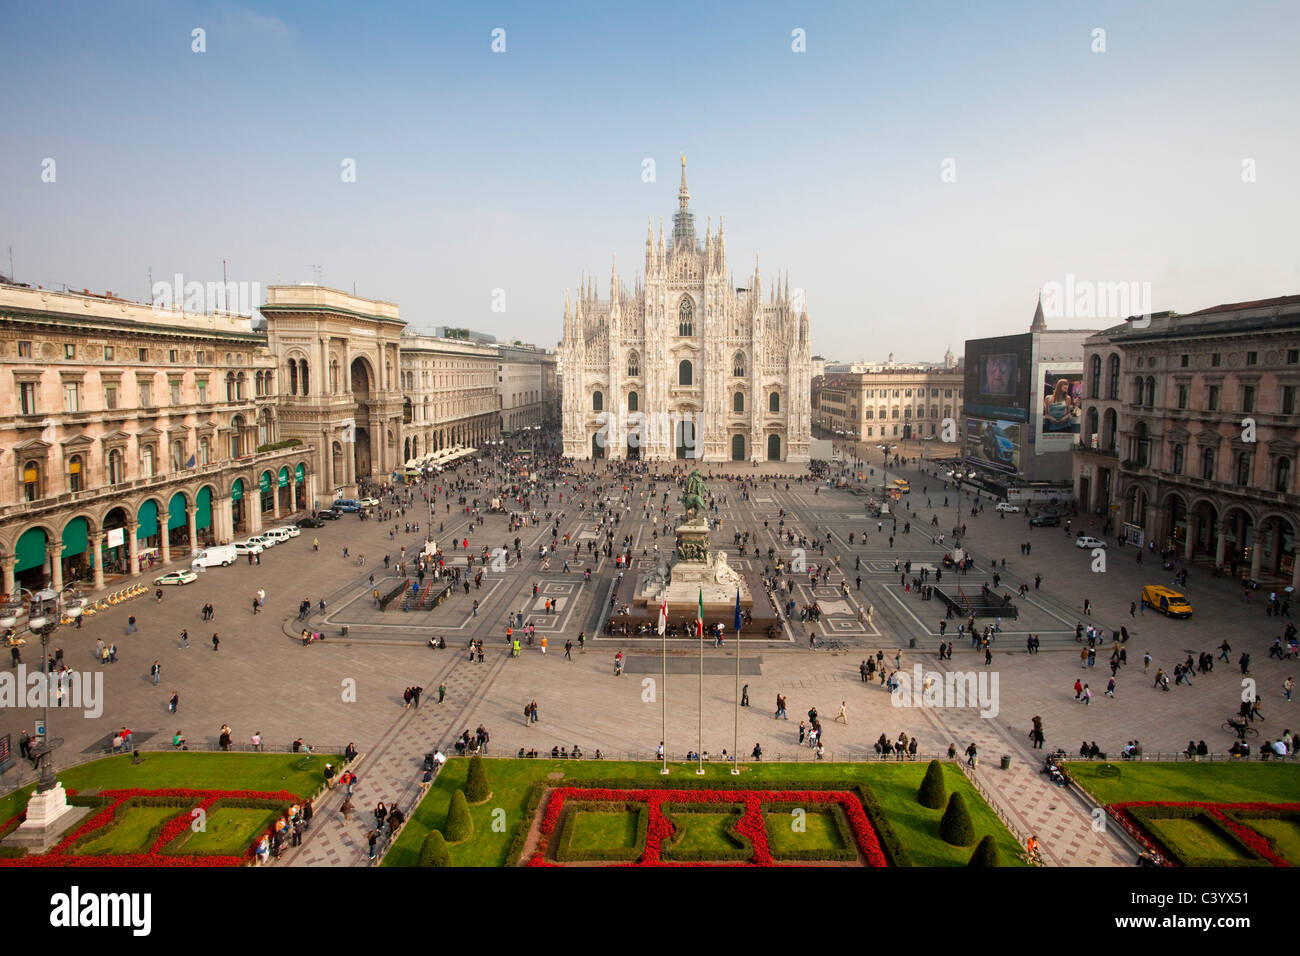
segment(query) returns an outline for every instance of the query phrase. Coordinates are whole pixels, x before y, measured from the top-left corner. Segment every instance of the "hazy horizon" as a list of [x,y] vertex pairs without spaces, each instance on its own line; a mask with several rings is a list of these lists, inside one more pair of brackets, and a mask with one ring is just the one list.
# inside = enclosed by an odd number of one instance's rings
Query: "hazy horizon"
[[[395,303],[414,328],[463,327],[553,348],[561,336],[564,295],[587,272],[607,298],[613,256],[628,288],[642,267],[647,218],[671,228],[683,152],[698,232],[725,219],[729,269],[744,286],[759,255],[765,284],[786,273],[809,303],[814,353],[833,361],[935,361],[966,339],[1028,330],[1039,290],[1054,284],[1130,284],[1151,311],[1193,312],[1216,304],[1300,293],[1297,242],[1300,66],[1294,54],[1300,4],[1098,3],[1077,9],[1010,4],[662,4],[651,7],[390,4],[374,8],[306,3],[146,2],[11,7],[0,45],[8,70],[8,147],[0,156],[0,270],[22,282],[148,299],[151,275],[219,283],[224,258],[231,281],[269,285],[310,281]],[[1083,316],[1048,314],[1048,328],[1104,328],[1123,315]],[[505,52],[492,52],[496,28],[504,30]]]

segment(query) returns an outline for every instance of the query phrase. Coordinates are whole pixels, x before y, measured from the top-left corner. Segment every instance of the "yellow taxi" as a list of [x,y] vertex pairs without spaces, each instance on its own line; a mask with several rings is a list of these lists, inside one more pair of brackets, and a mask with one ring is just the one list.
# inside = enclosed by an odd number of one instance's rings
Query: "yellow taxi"
[[1192,608],[1184,595],[1164,586],[1152,585],[1143,587],[1142,596],[1142,604],[1168,616],[1178,618],[1189,618],[1192,614]]

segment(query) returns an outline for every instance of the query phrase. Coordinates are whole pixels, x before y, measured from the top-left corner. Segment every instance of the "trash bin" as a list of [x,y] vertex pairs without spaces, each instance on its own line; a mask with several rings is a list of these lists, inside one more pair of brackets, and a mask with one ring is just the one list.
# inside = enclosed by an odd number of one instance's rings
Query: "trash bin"
[[1011,757],[1008,755],[1002,755],[1001,759],[1000,766],[1002,770],[1008,770],[1010,766],[1011,762]]
[[341,637],[347,637],[349,633],[349,629],[348,625],[341,625]]
[[909,648],[915,648],[917,645],[916,638],[909,638]]

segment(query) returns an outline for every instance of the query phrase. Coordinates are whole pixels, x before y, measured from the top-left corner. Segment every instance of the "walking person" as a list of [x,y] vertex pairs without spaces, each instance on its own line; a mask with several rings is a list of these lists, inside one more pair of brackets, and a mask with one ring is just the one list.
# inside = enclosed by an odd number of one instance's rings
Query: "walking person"
[[153,663],[150,670],[153,684],[157,686],[160,682],[161,666],[159,660],[156,659]]
[[219,636],[215,631],[212,636],[211,641],[214,652],[218,651],[220,642]]
[[178,692],[174,691],[169,701],[169,712],[174,714],[178,711],[179,697]]
[[187,629],[183,629],[180,635],[180,645],[181,649],[187,649],[190,647]]
[[842,700],[841,705],[835,719],[837,721],[842,721],[846,726],[848,725],[847,712],[847,701]]

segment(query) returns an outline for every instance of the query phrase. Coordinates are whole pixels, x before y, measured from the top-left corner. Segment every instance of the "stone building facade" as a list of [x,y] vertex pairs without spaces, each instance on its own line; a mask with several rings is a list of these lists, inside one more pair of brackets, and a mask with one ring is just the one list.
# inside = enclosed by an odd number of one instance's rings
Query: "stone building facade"
[[1296,486],[1297,454],[1300,449],[1300,295],[1217,306],[1187,315],[1168,312],[1130,321],[1090,336],[1084,346],[1084,402],[1081,441],[1075,451],[1075,494],[1081,506],[1111,519],[1112,529],[1134,544],[1153,542],[1159,549],[1176,549],[1185,561],[1201,560],[1254,580],[1280,581],[1300,588],[1300,563],[1296,562],[1296,535],[1300,528],[1300,497]]
[[562,346],[562,429],[565,455],[574,459],[699,458],[708,461],[807,461],[810,436],[811,349],[806,298],[784,280],[765,288],[758,263],[745,288],[738,288],[728,271],[722,222],[715,233],[708,222],[703,243],[697,237],[683,163],[678,209],[668,243],[661,222],[657,244],[648,225],[645,249],[645,272],[629,290],[612,270],[608,299],[599,299],[594,281],[582,280],[575,300],[566,292]]
[[499,435],[498,398],[497,384],[499,355],[497,346],[472,341],[414,334],[409,331],[400,338],[403,403],[403,462],[456,445],[477,447]]
[[137,304],[112,295],[70,294],[0,283],[0,559],[4,594],[15,595],[17,587],[58,589],[77,579],[102,588],[106,572],[132,575],[188,554],[193,547],[255,533],[281,516],[304,507],[318,495],[316,466],[306,447],[280,447],[280,383],[274,358],[248,316],[192,313]]
[[828,374],[814,381],[814,424],[825,436],[865,441],[929,439],[942,440],[945,434],[944,421],[950,421],[953,427],[948,432],[959,443],[962,417],[963,370],[959,367],[920,365],[906,366],[889,363],[864,371]]
[[537,428],[557,423],[559,409],[556,364],[556,356],[532,345],[514,343],[499,345],[498,385],[501,431],[514,433],[526,428]]

